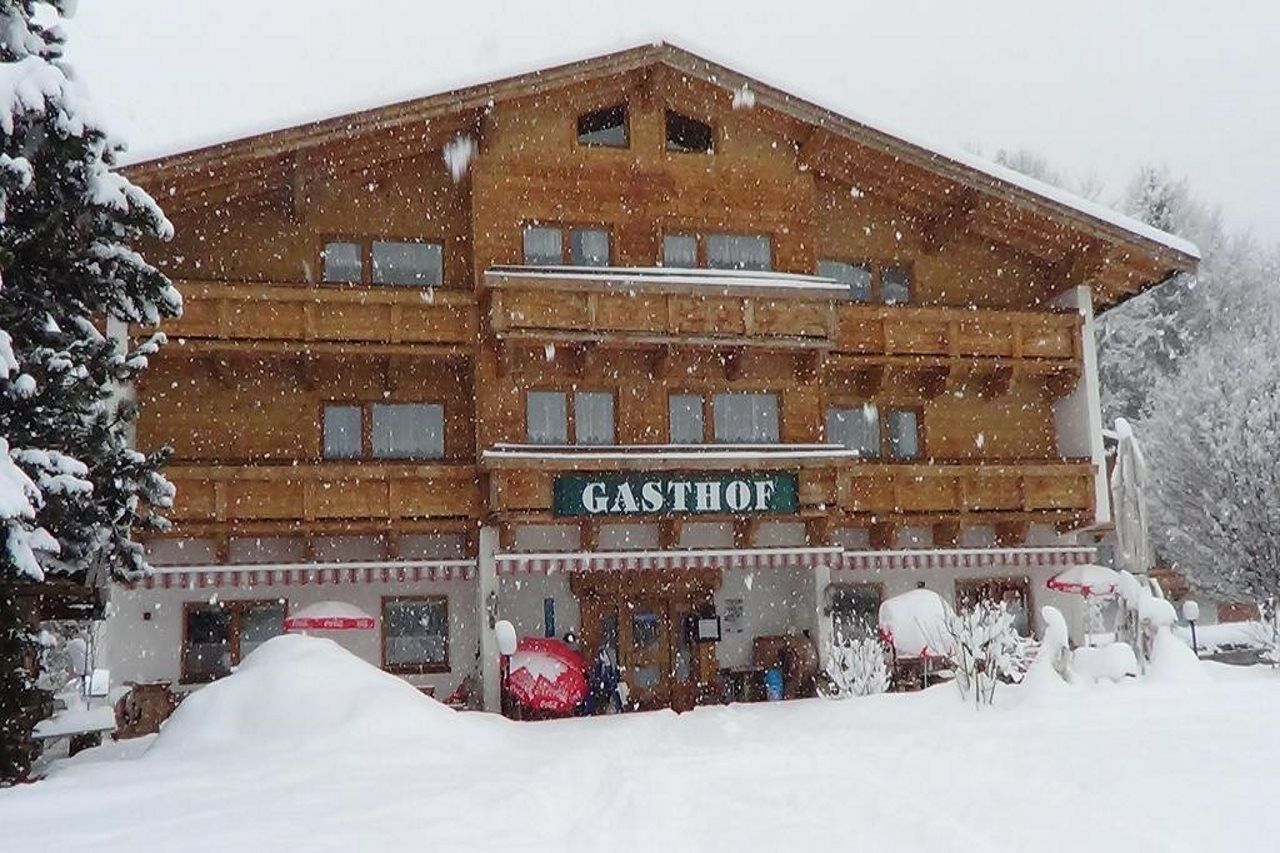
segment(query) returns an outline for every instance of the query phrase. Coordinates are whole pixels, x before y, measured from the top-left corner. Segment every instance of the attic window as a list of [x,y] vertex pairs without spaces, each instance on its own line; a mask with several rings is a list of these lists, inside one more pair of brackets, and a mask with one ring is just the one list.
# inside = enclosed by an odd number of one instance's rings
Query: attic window
[[627,122],[627,112],[625,104],[620,104],[580,114],[577,120],[578,139],[579,144],[614,147],[626,147],[628,143]]
[[665,116],[666,130],[666,146],[668,151],[698,153],[711,153],[714,147],[713,138],[713,131],[710,125],[695,119],[667,109]]

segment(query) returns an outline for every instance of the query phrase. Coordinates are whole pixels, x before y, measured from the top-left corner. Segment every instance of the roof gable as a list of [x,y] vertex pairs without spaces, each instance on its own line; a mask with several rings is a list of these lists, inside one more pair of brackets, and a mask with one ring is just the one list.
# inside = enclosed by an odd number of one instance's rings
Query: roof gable
[[1195,245],[1064,191],[963,152],[939,149],[864,120],[846,116],[678,47],[657,43],[197,149],[132,165],[126,171],[136,181],[178,208],[259,192],[266,183],[286,181],[304,158],[341,168],[438,149],[458,134],[479,131],[492,104],[551,92],[588,81],[638,73],[660,66],[721,89],[738,105],[786,116],[803,129],[795,141],[803,164],[837,180],[914,200],[916,213],[933,233],[969,228],[981,217],[984,236],[1025,249],[1064,273],[1106,275],[1113,281],[1098,300],[1105,307],[1177,273],[1194,269],[1200,255]]

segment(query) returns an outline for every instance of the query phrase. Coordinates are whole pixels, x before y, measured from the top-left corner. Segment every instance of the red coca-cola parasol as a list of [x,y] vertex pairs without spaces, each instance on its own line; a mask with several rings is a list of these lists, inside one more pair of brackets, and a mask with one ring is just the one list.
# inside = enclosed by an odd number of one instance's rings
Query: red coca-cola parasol
[[296,612],[284,620],[284,628],[288,631],[301,631],[312,630],[321,631],[370,630],[374,628],[376,623],[374,618],[356,606],[345,602],[335,601],[325,601],[310,605]]
[[1107,567],[1090,564],[1081,564],[1069,568],[1051,577],[1046,584],[1048,588],[1061,592],[1078,594],[1085,597],[1110,594],[1116,591],[1120,577],[1118,572]]
[[515,653],[511,656],[506,688],[514,700],[527,709],[557,713],[571,713],[583,699],[587,693],[586,664],[582,655],[560,640],[549,638],[525,637],[520,639]]

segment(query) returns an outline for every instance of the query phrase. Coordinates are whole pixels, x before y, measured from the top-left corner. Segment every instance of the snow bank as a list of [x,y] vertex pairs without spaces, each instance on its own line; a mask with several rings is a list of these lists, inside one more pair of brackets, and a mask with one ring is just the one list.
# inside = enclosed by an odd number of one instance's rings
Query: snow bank
[[457,740],[461,723],[456,712],[427,697],[407,683],[368,664],[329,639],[300,635],[283,635],[271,639],[249,655],[235,673],[188,696],[169,719],[146,756],[170,757],[220,753],[255,755],[265,750],[334,751],[367,749],[373,740],[443,746]]
[[1158,629],[1151,651],[1148,675],[1152,680],[1168,682],[1195,683],[1207,681],[1208,676],[1198,658],[1191,648],[1174,634],[1168,626]]
[[1116,642],[1102,647],[1082,647],[1075,650],[1072,656],[1072,670],[1081,680],[1095,682],[1102,680],[1119,681],[1128,676],[1136,676],[1139,672],[1137,659],[1132,647],[1125,643]]

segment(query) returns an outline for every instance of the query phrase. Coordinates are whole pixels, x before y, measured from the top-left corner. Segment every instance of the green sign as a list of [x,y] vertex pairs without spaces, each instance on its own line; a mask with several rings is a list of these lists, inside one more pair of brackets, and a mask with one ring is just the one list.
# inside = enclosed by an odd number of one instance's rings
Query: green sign
[[553,485],[553,511],[556,516],[617,516],[703,514],[786,514],[798,512],[798,475],[786,472],[720,473],[625,473],[569,474],[556,476]]

